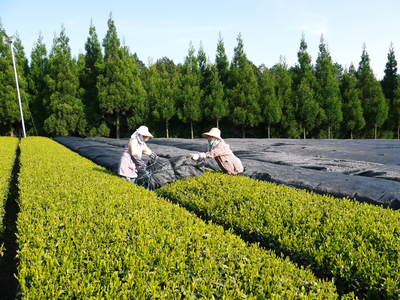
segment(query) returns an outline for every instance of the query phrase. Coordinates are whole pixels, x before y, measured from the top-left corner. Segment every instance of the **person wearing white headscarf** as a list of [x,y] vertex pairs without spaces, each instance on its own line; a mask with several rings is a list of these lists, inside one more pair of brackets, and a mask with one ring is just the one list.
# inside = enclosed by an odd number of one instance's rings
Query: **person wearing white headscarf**
[[140,126],[131,136],[130,140],[125,147],[119,163],[118,174],[123,177],[135,183],[137,179],[138,175],[138,171],[146,167],[145,163],[142,159],[142,154],[148,155],[153,159],[157,159],[157,154],[150,149],[145,142],[154,137],[149,131],[148,127],[144,126]]
[[208,140],[208,151],[206,152],[193,154],[191,159],[196,160],[208,158],[214,158],[223,172],[233,175],[239,174],[244,172],[244,168],[239,158],[235,156],[229,146],[221,137],[221,131],[217,128],[212,128],[209,132],[203,133],[202,136]]

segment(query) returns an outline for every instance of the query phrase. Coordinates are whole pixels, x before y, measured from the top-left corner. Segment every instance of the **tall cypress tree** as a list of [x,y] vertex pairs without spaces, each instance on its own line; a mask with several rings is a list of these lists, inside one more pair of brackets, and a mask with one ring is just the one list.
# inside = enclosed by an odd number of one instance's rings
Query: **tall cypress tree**
[[59,36],[54,38],[52,49],[49,56],[49,73],[46,77],[46,81],[48,88],[48,96],[47,103],[50,115],[44,122],[44,129],[47,134],[51,136],[63,135],[84,135],[85,131],[86,123],[83,104],[80,98],[78,73],[75,61],[72,59],[71,52],[69,45],[69,39],[66,34],[63,26]]
[[282,114],[282,103],[280,102],[281,98],[277,97],[275,89],[276,85],[275,79],[270,71],[266,67],[261,74],[260,87],[260,104],[262,111],[262,115],[267,125],[267,137],[270,138],[271,136],[271,125],[277,123],[281,120]]
[[116,138],[120,137],[121,118],[127,121],[127,125],[132,126],[137,126],[143,121],[146,113],[144,103],[146,95],[138,74],[135,59],[126,48],[121,47],[114,22],[110,16],[108,20],[108,31],[103,41],[104,53],[104,66],[102,72],[98,77],[97,87],[98,91],[100,108],[104,115],[108,117],[109,122],[114,126],[116,134]]
[[200,86],[201,82],[201,77],[197,59],[194,54],[195,50],[191,43],[189,47],[188,53],[185,59],[185,62],[182,68],[181,85],[181,93],[178,106],[178,115],[179,119],[185,123],[190,123],[190,128],[191,138],[194,139],[193,124],[195,122],[200,121],[201,117],[201,110],[200,103],[202,96],[202,91]]
[[220,78],[225,90],[228,86],[229,68],[229,63],[225,50],[225,48],[223,40],[221,34],[219,34],[219,39],[218,41],[216,54],[215,63]]
[[360,98],[361,94],[357,86],[357,81],[356,72],[354,67],[352,63],[348,71],[344,73],[342,80],[342,92],[344,104],[343,106],[344,124],[344,128],[346,133],[350,132],[350,138],[353,138],[354,133],[359,133],[366,123],[363,115],[363,111]]
[[[22,44],[22,42],[17,33],[16,36],[14,43],[13,42],[14,48],[14,52],[16,63],[19,67],[20,69],[18,73],[18,76],[20,76],[24,78],[25,81],[27,77],[28,77],[29,69],[29,65],[28,60],[25,54],[24,48]],[[24,82],[24,85],[28,83]]]
[[97,84],[99,75],[101,74],[104,62],[100,44],[94,25],[91,23],[89,30],[89,35],[85,44],[84,67],[80,73],[80,84],[84,91],[83,99],[85,107],[85,112],[88,123],[88,128],[89,136],[109,136],[109,129],[103,119],[100,109]]
[[202,43],[200,43],[200,45],[197,56],[197,60],[199,65],[200,72],[203,79],[206,77],[206,72],[208,71],[207,66],[208,65],[207,58],[205,51],[204,51]]
[[149,87],[148,96],[150,103],[153,108],[152,117],[165,123],[165,133],[167,138],[169,138],[169,122],[176,113],[176,108],[174,95],[175,83],[173,80],[173,74],[169,74],[164,64],[155,64],[149,68]]
[[286,137],[292,138],[296,138],[299,136],[299,132],[298,125],[296,119],[295,102],[294,94],[292,88],[292,78],[285,61],[281,58],[279,63],[272,68],[271,70],[274,76],[276,83],[276,94],[279,102],[282,106],[282,115],[280,123],[282,130],[281,134],[282,134]]
[[339,81],[336,76],[336,70],[334,65],[333,65],[331,57],[326,45],[322,36],[321,38],[318,57],[316,61],[316,69],[317,91],[316,98],[326,118],[321,125],[328,129],[328,138],[332,137],[331,131],[335,128],[339,128],[340,124],[343,119],[342,110],[342,101],[339,86]]
[[396,88],[394,92],[394,96],[392,106],[391,112],[391,116],[393,123],[394,126],[396,130],[397,135],[397,139],[400,139],[400,75],[397,75],[397,81]]
[[317,119],[320,109],[319,104],[315,101],[314,92],[305,78],[301,81],[297,91],[297,98],[299,103],[298,112],[298,117],[299,121],[302,126],[303,130],[303,138],[305,139],[309,131],[316,127]]
[[[21,129],[21,119],[18,101],[15,78],[11,53],[10,45],[4,41],[5,31],[0,22],[0,126],[0,134],[14,135]],[[27,82],[26,78],[27,66],[27,62],[21,42],[17,36],[17,40],[13,43],[16,66],[17,70],[19,87],[23,112],[24,114],[24,119],[29,121],[30,117],[28,106],[29,100],[29,95],[27,92]],[[26,125],[28,124],[25,120]]]
[[116,138],[120,138],[120,130],[121,116],[126,114],[130,106],[123,94],[126,90],[126,87],[122,86],[121,81],[121,77],[125,75],[122,66],[123,66],[121,54],[120,43],[112,16],[110,16],[107,22],[108,28],[106,35],[103,40],[104,54],[104,63],[101,74],[98,77],[97,85],[99,105],[102,113],[107,119],[112,126],[114,126]]
[[357,74],[359,86],[361,93],[361,100],[366,121],[366,125],[367,133],[368,135],[368,131],[373,131],[373,137],[376,139],[378,135],[377,131],[384,123],[388,116],[388,105],[383,93],[380,83],[376,79],[371,69],[370,64],[369,56],[364,46]]
[[234,55],[231,67],[231,89],[229,90],[230,104],[232,113],[231,116],[233,123],[241,127],[242,131],[242,137],[245,137],[246,128],[257,126],[261,121],[261,110],[258,102],[259,98],[259,89],[257,80],[252,65],[248,60],[244,51],[244,46],[240,33],[237,38],[237,45],[234,50]]
[[43,41],[42,35],[39,35],[38,39],[35,44],[32,50],[31,55],[31,60],[28,79],[29,92],[32,98],[31,99],[30,107],[37,130],[39,135],[44,135],[45,133],[43,128],[45,119],[50,115],[48,108],[44,103],[44,99],[48,98],[47,92],[48,92],[46,84],[45,78],[49,71],[48,68],[48,60],[46,47]]
[[197,55],[197,59],[199,67],[200,79],[200,87],[202,95],[200,101],[200,108],[203,113],[204,113],[210,99],[206,99],[209,93],[210,86],[212,79],[211,68],[210,70],[209,65],[207,57],[205,52],[203,48],[202,42],[200,42],[199,50],[198,51]]
[[228,107],[228,103],[226,99],[222,82],[220,80],[219,75],[217,69],[215,65],[208,65],[208,73],[210,74],[210,78],[208,82],[205,90],[204,101],[203,105],[205,118],[210,120],[215,121],[216,127],[219,128],[219,121],[223,118],[227,116],[229,112]]
[[388,51],[387,60],[386,66],[384,72],[384,76],[381,84],[382,84],[383,93],[387,99],[392,100],[394,97],[394,92],[397,86],[397,62],[395,56],[393,45],[394,44],[391,44]]
[[296,97],[296,118],[299,122],[303,131],[303,137],[305,140],[307,133],[319,126],[319,122],[326,119],[324,112],[321,108],[316,99],[315,93],[316,81],[314,72],[310,56],[307,51],[307,44],[303,35],[300,43],[300,47],[297,55],[298,57],[298,64],[295,66],[293,74]]
[[388,61],[387,60],[386,67],[384,73],[385,73],[384,77],[381,83],[384,95],[388,101],[389,107],[389,115],[384,127],[391,131],[395,130],[397,126],[396,121],[392,118],[394,117],[392,113],[397,109],[394,99],[395,97],[395,92],[397,88],[397,63],[393,47],[391,43],[387,57]]
[[29,70],[29,65],[28,60],[25,54],[24,48],[21,40],[16,33],[16,38],[13,44],[16,63],[18,75],[18,82],[21,100],[25,122],[26,129],[28,133],[33,133],[37,135],[36,127],[29,107],[31,100],[31,96],[29,92],[28,80]]
[[147,103],[147,94],[142,82],[139,71],[135,56],[130,53],[128,47],[122,47],[122,56],[124,64],[124,69],[126,69],[126,86],[128,91],[127,98],[132,104],[128,113],[127,125],[131,128],[135,128],[139,126],[146,120],[149,110]]

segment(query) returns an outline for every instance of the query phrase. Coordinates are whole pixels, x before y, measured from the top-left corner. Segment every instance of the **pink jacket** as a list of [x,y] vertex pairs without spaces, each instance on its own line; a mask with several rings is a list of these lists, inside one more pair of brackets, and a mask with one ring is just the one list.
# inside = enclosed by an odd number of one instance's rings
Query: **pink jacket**
[[200,158],[214,158],[217,162],[221,169],[229,174],[234,175],[238,174],[243,173],[244,169],[242,164],[239,158],[234,155],[228,144],[227,144],[221,139],[219,143],[211,150],[207,152],[203,153],[199,153]]
[[[144,142],[139,141],[136,137],[132,137],[128,143],[125,147],[119,163],[118,174],[123,177],[130,178],[137,178],[137,169],[135,163],[131,160],[131,155],[134,155],[141,159],[142,153],[150,155],[152,152]],[[129,146],[130,143],[130,148]]]

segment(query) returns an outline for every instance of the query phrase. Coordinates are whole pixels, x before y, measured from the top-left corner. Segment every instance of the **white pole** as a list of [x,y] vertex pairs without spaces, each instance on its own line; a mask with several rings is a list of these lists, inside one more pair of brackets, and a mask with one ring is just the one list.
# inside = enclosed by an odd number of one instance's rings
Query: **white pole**
[[8,37],[7,39],[10,45],[12,57],[13,64],[15,76],[17,92],[19,104],[20,113],[21,117],[23,133],[24,138],[26,138],[26,134],[24,120],[22,107],[20,94],[18,80],[17,71],[16,67],[14,54],[12,44],[12,37]]

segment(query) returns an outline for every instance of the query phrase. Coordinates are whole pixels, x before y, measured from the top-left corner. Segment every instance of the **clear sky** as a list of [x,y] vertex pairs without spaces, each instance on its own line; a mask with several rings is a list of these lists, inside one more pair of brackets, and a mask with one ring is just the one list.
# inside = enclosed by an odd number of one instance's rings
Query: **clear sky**
[[191,40],[197,51],[200,41],[209,58],[214,61],[219,32],[222,35],[228,57],[231,59],[237,36],[241,32],[248,58],[257,65],[264,63],[268,68],[279,61],[280,56],[284,56],[289,67],[297,63],[297,53],[301,36],[303,32],[314,63],[317,56],[320,37],[322,33],[334,60],[347,68],[352,62],[357,68],[364,43],[370,56],[372,68],[379,80],[383,77],[389,45],[393,42],[396,58],[400,59],[400,1],[392,0],[252,0],[200,0],[196,1],[158,0],[133,0],[129,1],[111,0],[63,0],[0,0],[0,20],[9,35],[18,32],[29,58],[32,47],[41,32],[49,52],[54,36],[59,33],[63,24],[70,39],[71,50],[74,56],[83,52],[91,20],[95,26],[100,41],[104,38],[107,28],[107,20],[111,12],[120,38],[146,64],[166,55],[177,63],[184,61]]

